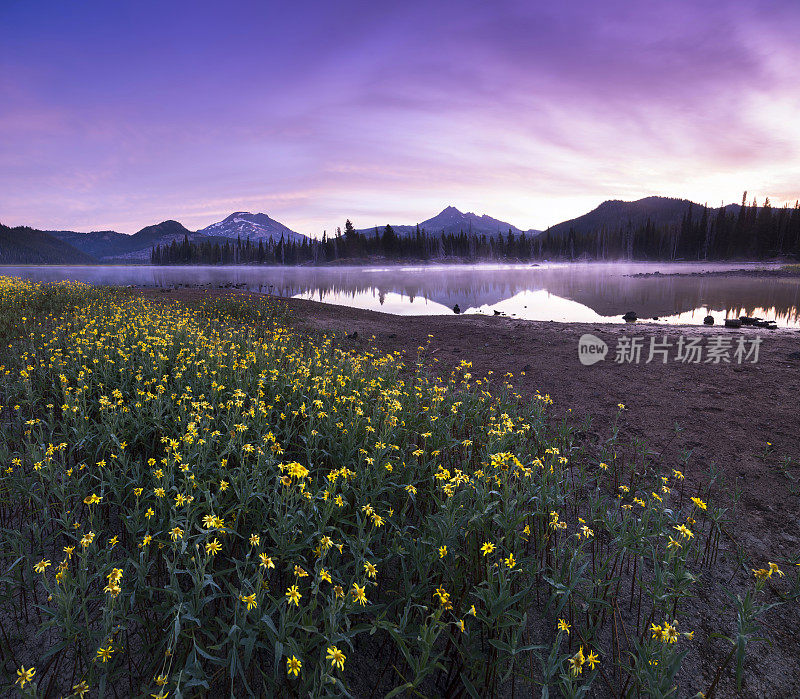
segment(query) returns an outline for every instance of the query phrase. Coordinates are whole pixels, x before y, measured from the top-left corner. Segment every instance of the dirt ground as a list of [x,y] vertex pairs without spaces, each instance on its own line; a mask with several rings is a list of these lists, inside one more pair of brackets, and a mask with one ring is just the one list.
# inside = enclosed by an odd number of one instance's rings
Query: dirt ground
[[[353,348],[400,352],[415,360],[420,346],[434,370],[445,373],[463,360],[471,361],[473,376],[513,374],[514,388],[524,396],[539,392],[551,395],[557,416],[568,412],[579,423],[591,416],[590,434],[607,437],[620,402],[626,406],[620,422],[622,439],[642,441],[665,465],[684,469],[691,491],[706,483],[712,463],[719,467],[729,489],[741,495],[729,528],[730,540],[723,543],[726,563],[705,575],[697,598],[693,600],[689,619],[697,631],[695,650],[683,663],[679,696],[691,696],[707,687],[730,646],[708,637],[712,632],[733,632],[734,613],[724,591],[743,591],[753,580],[748,567],[776,561],[793,576],[800,552],[800,331],[695,326],[571,324],[468,315],[436,316],[400,316],[288,298],[291,322],[301,332],[336,332]],[[747,682],[741,696],[800,697],[800,639],[795,631],[800,622],[797,604],[787,604],[765,615],[765,629],[773,644],[755,643],[748,647]],[[674,344],[680,335],[699,338],[706,346],[712,335],[751,339],[762,337],[757,363],[681,363],[674,360],[674,346],[665,365],[659,359],[646,364],[650,339],[665,336]],[[610,346],[605,360],[585,367],[578,360],[578,340],[588,332]],[[641,337],[644,348],[639,364],[614,362],[619,339]],[[191,301],[230,291],[179,289],[171,293],[142,290],[147,297]],[[736,696],[730,666],[717,687],[716,697]],[[691,449],[690,465],[683,467],[679,458]],[[738,563],[737,546],[746,553],[746,560]]]

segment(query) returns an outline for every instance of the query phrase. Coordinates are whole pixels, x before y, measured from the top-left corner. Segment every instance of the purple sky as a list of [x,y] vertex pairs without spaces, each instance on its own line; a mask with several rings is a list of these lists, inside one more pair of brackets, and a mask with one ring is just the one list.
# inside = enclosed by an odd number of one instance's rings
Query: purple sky
[[319,235],[351,218],[358,227],[425,220],[447,205],[494,216],[524,228],[540,228],[580,214],[609,198],[632,199],[657,193],[716,204],[740,200],[742,189],[780,204],[800,197],[800,2],[635,1],[533,2],[341,1],[291,2],[126,2],[3,0],[0,4],[0,222],[52,229],[113,229],[128,233],[170,217],[195,230],[238,210],[264,211],[298,231]]

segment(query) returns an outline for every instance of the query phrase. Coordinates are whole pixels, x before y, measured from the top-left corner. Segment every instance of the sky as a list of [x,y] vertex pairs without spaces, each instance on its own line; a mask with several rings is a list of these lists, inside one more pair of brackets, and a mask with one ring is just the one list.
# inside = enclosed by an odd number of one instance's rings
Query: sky
[[501,219],[521,228],[541,229],[592,209],[606,199],[635,199],[651,195],[676,196],[715,206],[741,200],[742,191],[779,205],[800,198],[800,2],[558,0],[554,2],[424,0],[351,2],[347,0],[229,2],[2,0],[0,7],[0,223],[56,230],[117,230],[126,234],[165,219],[176,219],[194,231],[241,210],[266,213],[300,232],[319,236],[350,219],[359,227],[420,222],[448,205]]

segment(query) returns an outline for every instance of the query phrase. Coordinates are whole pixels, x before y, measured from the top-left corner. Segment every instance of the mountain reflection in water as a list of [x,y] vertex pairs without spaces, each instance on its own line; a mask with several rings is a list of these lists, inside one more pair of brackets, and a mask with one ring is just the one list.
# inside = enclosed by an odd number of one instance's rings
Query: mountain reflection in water
[[[242,284],[252,290],[404,315],[451,313],[457,303],[462,312],[492,314],[497,310],[515,318],[572,322],[621,322],[621,315],[631,309],[643,319],[655,317],[666,323],[701,323],[706,314],[714,315],[717,320],[742,315],[759,316],[785,326],[800,327],[800,280],[795,278],[732,276],[664,276],[675,272],[726,271],[755,265],[736,264],[589,263],[585,264],[500,265],[401,267],[272,267],[247,266],[213,267],[95,266],[3,267],[0,272],[40,281],[68,279],[94,284],[129,284],[153,286]],[[631,277],[635,273],[661,271],[659,276]]]

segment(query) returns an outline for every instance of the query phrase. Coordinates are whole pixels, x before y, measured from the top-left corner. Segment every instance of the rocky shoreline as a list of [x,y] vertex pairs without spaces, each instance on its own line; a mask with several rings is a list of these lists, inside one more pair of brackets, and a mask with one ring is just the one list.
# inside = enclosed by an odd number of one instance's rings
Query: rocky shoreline
[[720,277],[724,278],[745,277],[793,278],[800,280],[800,265],[794,265],[778,269],[750,269],[744,268],[733,270],[714,271],[709,270],[694,272],[686,272],[664,273],[658,271],[623,275],[630,278],[673,277]]

